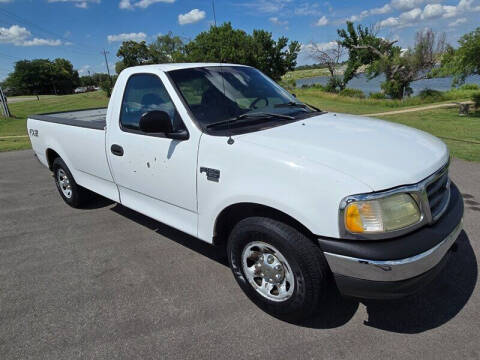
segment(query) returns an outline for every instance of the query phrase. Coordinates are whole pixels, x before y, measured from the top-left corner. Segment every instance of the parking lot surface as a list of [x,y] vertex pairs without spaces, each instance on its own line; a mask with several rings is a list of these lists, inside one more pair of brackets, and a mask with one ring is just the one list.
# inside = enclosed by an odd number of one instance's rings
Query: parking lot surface
[[61,200],[49,171],[36,161],[31,150],[0,153],[0,359],[155,359],[170,358],[193,359],[392,359],[480,359],[480,295],[478,289],[478,257],[480,253],[480,164],[453,159],[451,166],[451,176],[465,196],[464,230],[457,242],[458,248],[438,278],[416,296],[394,301],[361,301],[330,295],[317,317],[301,324],[290,324],[276,319],[261,311],[243,295],[219,251],[198,240],[107,200],[99,199],[86,209],[72,209]]

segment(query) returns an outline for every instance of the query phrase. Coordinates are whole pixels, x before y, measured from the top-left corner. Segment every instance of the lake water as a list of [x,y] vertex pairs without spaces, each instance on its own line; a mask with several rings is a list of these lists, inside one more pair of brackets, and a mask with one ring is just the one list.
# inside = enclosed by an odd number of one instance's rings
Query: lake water
[[[352,88],[360,89],[367,95],[373,92],[377,92],[381,91],[380,84],[384,81],[385,77],[382,75],[369,81],[364,74],[360,74],[355,78],[354,78],[348,83],[347,87]],[[434,79],[427,79],[414,82],[411,85],[414,96],[426,88],[441,91],[445,91],[451,89],[452,78],[436,78]],[[329,78],[324,76],[316,77],[300,79],[296,81],[296,86],[319,84],[326,85]],[[475,76],[470,76],[466,79],[466,83],[475,83],[480,85],[480,75],[473,75]]]

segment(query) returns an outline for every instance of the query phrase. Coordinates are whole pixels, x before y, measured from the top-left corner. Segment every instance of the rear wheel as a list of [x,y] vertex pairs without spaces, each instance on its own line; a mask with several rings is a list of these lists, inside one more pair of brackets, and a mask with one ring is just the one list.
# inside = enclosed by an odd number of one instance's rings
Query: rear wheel
[[234,228],[229,237],[227,250],[231,269],[238,283],[247,296],[262,309],[274,316],[287,320],[301,320],[315,312],[324,296],[328,285],[328,266],[319,248],[307,237],[293,227],[272,219],[259,217],[252,217],[240,221]]
[[78,185],[75,181],[70,171],[64,161],[58,156],[53,163],[52,168],[54,175],[55,183],[60,194],[64,201],[69,205],[75,208],[77,208],[84,204],[89,198],[89,192],[84,188]]

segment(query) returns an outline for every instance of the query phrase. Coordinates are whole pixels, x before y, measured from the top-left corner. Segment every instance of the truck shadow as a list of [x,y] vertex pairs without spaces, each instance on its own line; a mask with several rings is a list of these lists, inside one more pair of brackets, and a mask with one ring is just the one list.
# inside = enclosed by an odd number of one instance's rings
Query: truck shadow
[[417,294],[402,299],[392,300],[358,300],[342,298],[336,293],[325,303],[321,305],[322,310],[317,317],[299,325],[320,329],[331,328],[348,322],[355,313],[361,302],[366,308],[368,319],[364,321],[364,325],[379,329],[398,333],[413,334],[418,333],[441,326],[457,315],[467,303],[473,292],[477,281],[477,262],[467,234],[463,230],[456,242],[457,250],[452,255],[445,267],[435,279]]
[[[458,314],[468,301],[472,294],[477,281],[477,261],[467,235],[463,230],[456,242],[457,248],[439,275],[419,293],[403,299],[378,301],[353,299],[341,296],[336,288],[332,285],[325,300],[319,306],[320,310],[314,318],[295,324],[299,326],[318,329],[329,329],[339,327],[348,323],[356,313],[361,302],[365,307],[368,315],[368,320],[364,321],[364,325],[392,332],[411,334],[423,332],[437,327],[447,322]],[[179,244],[228,267],[225,250],[211,245],[164,224],[117,204],[110,209],[122,216],[134,221]]]
[[171,227],[118,204],[117,204],[110,209],[114,212],[136,222],[141,225],[146,227],[167,238],[208,258],[228,267],[228,262],[226,257],[225,250],[218,247],[216,247],[178,230]]
[[463,230],[456,242],[457,250],[453,253],[446,266],[436,279],[418,294],[407,298],[388,302],[372,301],[364,301],[368,314],[368,321],[365,321],[365,325],[384,330],[400,333],[414,334],[438,327],[447,322],[458,314],[467,303],[473,292],[477,281],[478,271],[476,258],[468,237]]

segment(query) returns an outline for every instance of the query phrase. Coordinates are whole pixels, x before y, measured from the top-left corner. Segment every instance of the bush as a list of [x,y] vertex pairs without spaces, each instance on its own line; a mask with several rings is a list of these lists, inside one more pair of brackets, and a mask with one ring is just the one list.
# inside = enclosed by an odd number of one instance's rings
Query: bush
[[369,96],[372,99],[385,99],[387,98],[385,94],[382,92],[372,92],[374,93],[370,93]]
[[423,89],[418,95],[419,98],[423,100],[430,100],[441,101],[445,100],[445,95],[441,91],[430,89]]
[[474,103],[475,108],[478,109],[480,108],[480,92],[476,93],[475,92],[472,96],[472,100]]
[[465,84],[461,86],[458,88],[461,90],[480,90],[480,86],[477,84]]
[[409,85],[394,79],[387,81],[381,83],[381,88],[384,92],[387,95],[393,99],[397,99],[400,100],[404,98],[405,97],[409,97],[413,92],[412,88]]
[[286,89],[291,90],[296,88],[296,81],[292,79],[286,79],[279,81],[279,85]]
[[348,88],[341,90],[339,94],[342,96],[350,97],[361,98],[361,99],[365,98],[365,95],[362,90],[358,89]]
[[337,77],[332,77],[330,78],[329,78],[328,82],[325,87],[325,90],[328,92],[337,93],[343,89],[344,85],[341,79]]
[[110,97],[111,95],[112,89],[112,85],[111,81],[107,80],[105,80],[100,83],[100,88],[106,93],[107,97]]

